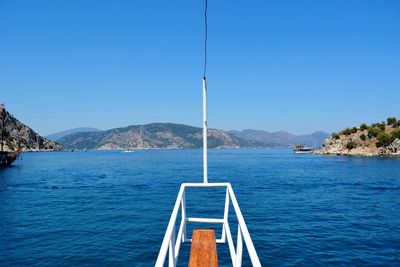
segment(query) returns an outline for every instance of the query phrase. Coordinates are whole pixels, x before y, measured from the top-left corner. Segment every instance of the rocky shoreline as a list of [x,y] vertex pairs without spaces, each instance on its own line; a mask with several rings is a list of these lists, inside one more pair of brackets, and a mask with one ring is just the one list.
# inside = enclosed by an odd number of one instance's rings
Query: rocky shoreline
[[3,133],[3,140],[4,138],[3,147],[3,151],[15,151],[19,149],[22,151],[30,152],[43,151],[59,151],[63,148],[58,144],[43,137],[26,125],[21,122],[8,112],[4,107],[0,107],[0,115],[2,122],[4,117],[4,125],[0,124],[0,129]]
[[340,132],[339,134],[333,133],[332,136],[324,141],[323,146],[320,151],[316,152],[316,154],[330,155],[365,156],[391,156],[396,157],[400,156],[400,121],[398,121],[393,117],[387,119],[387,122],[377,123],[367,126],[366,124],[362,124],[358,127],[348,128]]

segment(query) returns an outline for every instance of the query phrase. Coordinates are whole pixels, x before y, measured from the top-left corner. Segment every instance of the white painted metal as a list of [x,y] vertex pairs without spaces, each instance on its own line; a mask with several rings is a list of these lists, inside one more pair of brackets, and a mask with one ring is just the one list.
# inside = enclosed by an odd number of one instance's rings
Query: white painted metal
[[[217,239],[217,243],[226,243],[227,239],[231,257],[232,265],[235,267],[240,267],[242,263],[242,258],[243,242],[245,243],[247,251],[253,266],[261,266],[260,262],[253,244],[230,183],[183,183],[178,194],[160,250],[155,266],[158,267],[164,266],[167,253],[169,252],[169,266],[176,266],[177,261],[181,244],[185,242],[191,242],[191,239],[186,239],[186,223],[196,222],[197,223],[213,223],[222,224],[222,235],[221,239]],[[223,219],[207,218],[199,218],[187,217],[185,202],[185,190],[190,187],[200,187],[204,188],[217,187],[226,187],[226,199]],[[232,203],[238,223],[238,236],[236,250],[233,242],[228,219],[228,215],[229,203]],[[178,235],[175,237],[175,225],[177,218],[180,208],[182,212],[181,224],[179,227]]]
[[261,266],[254,246],[249,233],[247,227],[235,196],[233,192],[233,190],[230,184],[229,184],[228,188],[229,188],[231,200],[237,217],[238,223],[241,229],[243,237],[244,240],[253,266]]
[[236,256],[235,249],[231,233],[229,223],[227,222],[225,223],[225,227],[228,243],[228,245],[231,257],[232,265],[232,266],[236,266],[235,265]]
[[169,242],[169,267],[174,267],[176,266],[175,257],[175,225],[174,225],[170,241]]
[[[229,206],[229,191],[230,190],[226,189],[225,208],[224,206],[224,221],[227,222],[228,222]],[[225,222],[222,226],[222,237],[221,239],[225,242],[226,237],[225,228]]]
[[181,187],[184,186],[186,188],[206,187],[229,187],[227,186],[231,184],[229,183],[226,182],[222,183],[208,183],[210,184],[204,183],[183,183],[182,182]]
[[[182,201],[181,205],[182,213],[181,224],[183,224],[183,230],[182,241],[183,243],[186,238],[186,203],[185,192],[183,192]],[[180,238],[179,240],[181,240]]]
[[191,217],[186,219],[187,222],[206,223],[217,224],[222,224],[224,223],[224,219],[205,218],[195,218]]
[[236,255],[236,259],[235,266],[241,266],[242,262],[242,256],[243,246],[242,237],[241,228],[239,225],[238,230],[237,238]]
[[[162,245],[161,246],[157,260],[155,266],[160,267],[164,265],[165,258],[168,251],[169,242],[174,234],[175,223],[179,209],[180,203],[181,200],[184,192],[185,187],[181,186],[181,187],[176,200],[173,211],[172,212],[171,217],[169,221]],[[170,258],[170,265],[171,263],[171,256]]]
[[204,76],[203,81],[203,181],[204,183],[208,183],[208,171],[207,152],[207,90],[206,79]]
[[185,224],[181,223],[179,228],[178,235],[177,234],[176,240],[181,241],[179,242],[175,242],[175,248],[174,259],[175,263],[177,262],[179,253],[180,247],[183,242],[182,243],[183,237],[184,225]]

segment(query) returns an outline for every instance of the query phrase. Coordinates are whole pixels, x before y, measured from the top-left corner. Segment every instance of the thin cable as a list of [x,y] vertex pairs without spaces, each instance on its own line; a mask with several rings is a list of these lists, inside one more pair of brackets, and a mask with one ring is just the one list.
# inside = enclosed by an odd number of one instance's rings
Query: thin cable
[[207,14],[208,4],[208,0],[205,0],[205,9],[204,13],[205,27],[205,32],[204,49],[204,67],[203,76],[204,80],[206,78],[207,64],[207,49],[208,33],[208,29]]

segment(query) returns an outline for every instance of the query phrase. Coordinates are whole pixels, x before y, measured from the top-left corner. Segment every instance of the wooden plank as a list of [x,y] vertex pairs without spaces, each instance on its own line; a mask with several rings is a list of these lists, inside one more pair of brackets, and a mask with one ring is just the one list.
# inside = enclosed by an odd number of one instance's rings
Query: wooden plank
[[218,263],[217,252],[216,244],[215,231],[211,229],[194,229],[192,239],[191,249],[190,254],[189,267],[218,267]]

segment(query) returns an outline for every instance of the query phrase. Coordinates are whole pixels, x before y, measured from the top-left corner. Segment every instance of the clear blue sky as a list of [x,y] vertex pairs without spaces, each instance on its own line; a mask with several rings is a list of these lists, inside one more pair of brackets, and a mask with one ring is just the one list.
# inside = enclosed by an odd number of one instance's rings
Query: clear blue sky
[[[0,98],[15,116],[44,135],[77,126],[89,126],[104,129],[153,122],[173,122],[201,126],[201,89],[203,46],[203,0],[155,1],[87,1],[36,1],[0,0]],[[238,129],[251,128],[271,131],[284,130],[294,133],[307,133],[317,130],[336,131],[344,127],[384,120],[389,116],[400,116],[400,1],[277,1],[231,1],[209,0],[209,64],[208,68],[209,126],[224,129]]]

